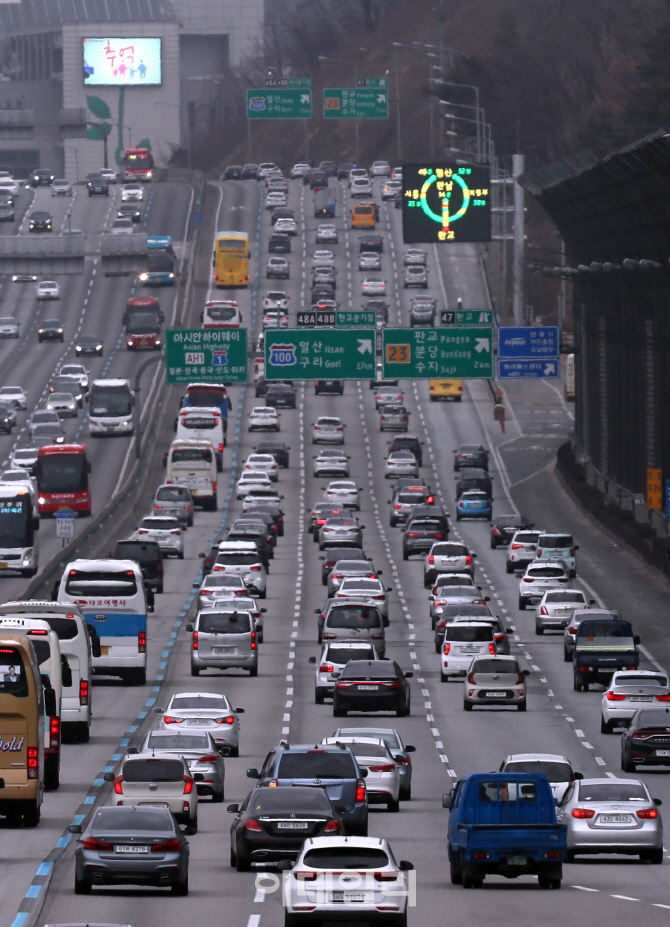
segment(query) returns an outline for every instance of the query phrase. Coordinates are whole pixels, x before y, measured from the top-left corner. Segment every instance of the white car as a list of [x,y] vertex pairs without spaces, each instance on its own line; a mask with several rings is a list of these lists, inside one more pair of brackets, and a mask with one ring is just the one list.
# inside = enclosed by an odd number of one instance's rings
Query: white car
[[443,683],[447,683],[451,677],[465,677],[474,657],[480,655],[496,655],[495,635],[492,625],[481,622],[469,622],[465,619],[459,622],[445,622],[442,640],[438,650],[440,654],[440,678]]
[[349,171],[348,180],[349,188],[355,180],[364,179],[369,181],[368,173],[366,169],[360,168],[353,168]]
[[335,262],[335,255],[331,250],[325,249],[316,249],[312,257],[312,266],[328,266],[334,268]]
[[362,294],[365,296],[381,296],[385,295],[386,289],[386,284],[383,278],[372,276],[366,276],[362,283]]
[[73,196],[73,186],[71,182],[64,178],[56,178],[51,185],[51,196]]
[[318,226],[316,233],[316,243],[337,243],[339,239],[338,232],[335,226],[330,224],[323,224],[323,223]]
[[391,587],[385,587],[380,579],[367,576],[356,577],[352,576],[343,579],[334,597],[336,599],[352,599],[358,602],[364,601],[378,608],[384,619],[388,619],[389,606],[387,593],[391,591]]
[[37,300],[58,300],[60,297],[60,287],[58,283],[54,281],[40,281],[36,288],[36,296]]
[[263,505],[272,505],[281,508],[281,498],[274,487],[272,488],[258,489],[250,490],[242,501],[242,509],[243,513],[247,513],[260,504]]
[[0,388],[0,402],[6,402],[18,409],[27,409],[27,400],[25,392],[21,387],[15,386],[4,386]]
[[389,180],[388,179],[382,188],[381,197],[383,201],[391,200],[395,197],[397,193],[401,192],[402,184],[400,181]]
[[526,566],[534,561],[537,548],[537,541],[544,532],[537,530],[530,530],[524,529],[516,532],[508,546],[506,564],[506,571],[509,575]]
[[283,291],[269,291],[264,298],[263,303],[263,308],[266,310],[270,309],[274,310],[279,309],[284,310],[288,310],[289,306],[289,296]]
[[285,193],[280,191],[272,191],[267,194],[265,201],[265,209],[270,210],[276,207],[285,207],[287,204],[287,197]]
[[426,266],[427,259],[427,255],[425,250],[417,248],[410,248],[405,251],[403,262],[405,266],[413,265]]
[[333,480],[326,487],[324,493],[324,501],[330,502],[336,505],[356,510],[360,510],[360,499],[359,488],[353,480]]
[[219,752],[235,757],[239,755],[239,714],[244,713],[244,708],[233,708],[227,697],[221,693],[207,692],[183,692],[172,695],[167,706],[162,714],[160,730],[175,730],[175,725],[183,725],[176,729],[183,731],[190,727],[208,731],[212,736]]
[[288,313],[284,310],[266,310],[263,316],[262,323],[263,330],[272,329],[281,329],[288,328]]
[[303,177],[305,173],[311,169],[311,166],[307,163],[303,163],[299,162],[299,163],[294,164],[289,173],[289,177],[292,179],[300,178]]
[[118,178],[115,170],[108,168],[103,167],[97,170],[96,174],[97,173],[108,183],[116,183]]
[[391,174],[391,179],[394,180],[402,181],[402,167],[394,167]]
[[324,644],[322,653],[319,659],[311,657],[309,662],[315,664],[315,700],[316,704],[323,704],[325,697],[332,697],[335,683],[334,674],[339,674],[347,663],[351,660],[375,660],[380,659],[373,644],[367,641],[339,641]]
[[348,477],[350,472],[349,457],[345,453],[334,448],[328,448],[322,450],[318,455],[314,457],[313,472],[314,477],[329,476]]
[[121,198],[123,202],[142,201],[144,197],[144,191],[142,185],[136,182],[132,182],[124,185],[122,189]]
[[278,482],[279,467],[275,458],[272,454],[254,453],[249,455],[244,465],[244,471],[264,471],[272,482]]
[[0,180],[0,196],[7,195],[17,195],[19,191],[19,184],[13,177],[2,177]]
[[519,609],[525,610],[528,604],[535,604],[540,601],[548,589],[570,588],[571,584],[569,575],[562,561],[533,561],[527,568],[519,583],[518,604]]
[[31,415],[28,422],[28,428],[30,437],[33,438],[35,427],[39,424],[47,423],[60,425],[60,417],[56,411],[50,410],[48,407],[44,409],[36,409]]
[[266,472],[261,470],[250,470],[242,473],[237,482],[236,489],[236,499],[243,499],[251,490],[271,488],[272,482]]
[[231,590],[227,590],[227,595],[214,594],[206,600],[201,608],[219,611],[234,610],[247,611],[252,615],[258,643],[263,643],[264,628],[263,623],[263,616],[268,610],[264,607],[259,607],[254,597],[246,593],[240,594],[239,589],[236,595]]
[[253,408],[248,417],[248,431],[261,430],[267,430],[280,431],[280,414],[275,408],[264,406],[258,406]]
[[12,338],[19,339],[19,324],[14,317],[2,317],[0,320],[0,338]]
[[276,221],[274,225],[274,231],[277,233],[284,233],[292,236],[297,235],[297,224],[295,220],[287,217],[288,218],[281,218]]
[[405,872],[414,868],[411,862],[404,860],[397,861],[387,840],[383,838],[347,836],[307,838],[295,862],[281,861],[278,868],[288,870],[284,888],[285,924],[298,923],[298,918],[310,919],[319,924],[334,917],[341,921],[343,917],[368,923],[368,915],[378,920],[382,914],[388,915],[389,924],[405,924],[410,897],[409,882]]
[[312,438],[312,443],[344,444],[345,440],[345,426],[339,417],[329,416],[320,416],[313,425]]
[[372,186],[368,178],[354,178],[350,184],[350,194],[352,198],[354,197],[363,196],[368,197],[372,196]]
[[501,765],[500,772],[544,774],[549,780],[555,801],[558,805],[562,800],[570,784],[583,778],[582,774],[573,770],[570,760],[564,755],[537,753],[515,754],[507,756]]
[[38,447],[25,447],[15,449],[9,461],[10,469],[21,469],[32,472],[36,466],[38,453]]
[[535,620],[535,635],[543,635],[545,630],[564,630],[570,623],[573,614],[576,609],[585,609],[594,604],[595,600],[586,598],[585,593],[580,589],[558,589],[547,591],[537,606]]
[[386,462],[384,475],[386,479],[406,476],[409,477],[419,477],[419,467],[417,459],[411,451],[407,450],[399,450],[391,453],[388,457]]
[[373,161],[370,171],[370,175],[373,177],[388,177],[391,172],[391,167],[388,161],[382,160]]
[[343,744],[353,753],[359,766],[368,771],[365,782],[369,804],[385,804],[389,812],[399,812],[400,777],[399,768],[385,740],[381,738],[361,735],[339,735],[341,736],[324,738],[321,742],[326,745]]
[[418,264],[410,264],[405,268],[403,278],[403,284],[404,288],[415,287],[428,288],[428,273],[425,266]]
[[173,555],[180,559],[184,559],[184,533],[178,518],[173,516],[152,516],[144,517],[136,532],[136,536],[145,540],[157,542],[164,556]]
[[670,683],[667,675],[661,671],[637,670],[616,671],[602,697],[601,708],[601,734],[612,734],[616,726],[626,726],[639,707],[667,707],[670,702]]
[[359,256],[359,271],[381,271],[382,267],[382,260],[381,255],[377,252],[361,252]]
[[129,218],[118,218],[113,221],[110,231],[110,234],[115,236],[124,235],[134,235],[133,221]]

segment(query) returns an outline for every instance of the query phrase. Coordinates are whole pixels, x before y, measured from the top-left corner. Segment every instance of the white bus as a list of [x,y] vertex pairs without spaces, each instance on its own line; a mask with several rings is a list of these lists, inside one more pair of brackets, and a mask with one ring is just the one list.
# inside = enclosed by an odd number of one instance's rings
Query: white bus
[[134,398],[131,389],[130,383],[127,379],[112,378],[94,380],[91,385],[90,394],[89,417],[89,432],[91,436],[112,435],[131,435],[134,429],[133,416]]

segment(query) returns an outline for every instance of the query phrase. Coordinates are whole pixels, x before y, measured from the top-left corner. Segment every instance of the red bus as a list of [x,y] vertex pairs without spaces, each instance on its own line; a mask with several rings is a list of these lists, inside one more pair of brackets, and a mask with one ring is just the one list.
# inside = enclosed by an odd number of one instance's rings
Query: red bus
[[91,466],[87,456],[87,446],[83,444],[66,444],[62,445],[47,445],[39,448],[38,452],[36,472],[38,500],[38,510],[40,515],[50,515],[61,509],[72,509],[84,516],[91,515],[91,497],[89,485],[89,477]]
[[129,148],[123,153],[122,162],[125,180],[134,180],[147,182],[151,180],[153,173],[154,161],[151,151],[147,148]]
[[164,317],[158,299],[154,297],[138,297],[129,299],[123,319],[127,351],[142,348],[161,349],[161,327]]

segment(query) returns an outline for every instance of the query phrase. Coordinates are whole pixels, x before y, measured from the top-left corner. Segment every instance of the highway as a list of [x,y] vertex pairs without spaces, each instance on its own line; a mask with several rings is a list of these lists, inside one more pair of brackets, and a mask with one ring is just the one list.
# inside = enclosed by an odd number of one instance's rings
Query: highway
[[[400,729],[406,742],[415,744],[413,798],[395,815],[371,808],[370,834],[388,837],[398,856],[415,863],[418,905],[409,915],[412,926],[435,927],[454,922],[513,926],[530,913],[550,925],[605,921],[612,925],[667,923],[670,906],[670,862],[661,868],[624,858],[597,857],[564,866],[563,889],[548,895],[529,876],[512,882],[490,876],[482,890],[470,893],[449,883],[446,847],[447,814],[439,800],[461,774],[496,769],[510,752],[543,751],[565,754],[585,776],[619,775],[619,740],[599,733],[600,693],[573,693],[571,668],[563,662],[561,635],[534,636],[533,612],[517,610],[518,579],[505,573],[505,550],[490,550],[488,523],[452,523],[452,538],[463,538],[478,554],[476,576],[497,612],[514,628],[513,647],[531,673],[526,715],[502,708],[463,712],[461,683],[440,684],[420,559],[403,562],[400,531],[388,525],[389,484],[381,468],[391,436],[380,433],[369,383],[347,382],[344,396],[315,396],[311,382],[298,387],[298,409],[282,411],[282,438],[291,446],[291,469],[279,473],[287,526],[271,565],[258,678],[231,671],[191,677],[185,620],[200,570],[199,554],[241,508],[232,491],[237,470],[259,439],[246,431],[246,415],[257,402],[252,386],[231,389],[233,408],[217,513],[199,513],[187,536],[186,559],[167,564],[165,590],[150,621],[148,687],[135,690],[110,681],[95,684],[95,721],[90,745],[65,746],[63,787],[47,797],[40,827],[18,833],[0,827],[0,851],[7,874],[0,884],[0,900],[12,915],[41,863],[72,820],[86,794],[108,798],[99,776],[156,721],[152,709],[179,691],[222,691],[244,709],[239,758],[226,760],[226,804],[200,808],[200,831],[191,839],[190,897],[177,899],[164,890],[94,889],[91,898],[73,895],[73,841],[56,864],[39,923],[105,922],[150,927],[218,919],[250,927],[280,927],[284,921],[278,892],[266,894],[255,884],[255,873],[239,874],[230,868],[227,801],[241,801],[253,783],[244,775],[281,739],[317,743],[337,727],[330,703],[315,705],[310,656],[319,654],[314,611],[325,601],[317,547],[305,530],[306,512],[321,496],[325,480],[312,477],[311,424],[318,415],[337,414],[346,422],[352,476],[363,489],[361,514],[365,548],[392,588],[387,655],[412,672],[412,717],[374,720]],[[427,382],[402,383],[414,431],[425,442],[423,474],[444,504],[454,512],[453,450],[460,442],[483,442],[493,450],[494,514],[521,511],[540,527],[573,532],[579,544],[578,583],[632,619],[647,651],[646,665],[670,665],[669,645],[663,633],[667,587],[585,518],[564,493],[552,472],[555,449],[571,428],[571,412],[553,385],[518,383],[508,390],[512,413],[505,435],[494,420],[487,385],[473,380],[460,404],[430,404]],[[217,207],[213,227],[246,229],[252,237],[256,285],[237,296],[249,326],[259,327],[258,305],[266,289],[286,289],[291,299],[291,319],[307,303],[315,227],[309,190],[293,181],[290,199],[302,232],[294,241],[289,282],[266,281],[264,271],[270,222],[255,182],[227,183],[210,190]],[[449,307],[461,296],[464,308],[482,308],[485,291],[475,248],[462,245],[444,254],[429,250],[430,292]],[[400,211],[382,205],[380,227],[385,236],[383,267],[391,303],[391,324],[406,322],[411,291],[403,291]],[[338,203],[338,298],[345,307],[359,308],[361,275],[357,269],[358,237],[342,219],[351,204],[341,187]],[[127,443],[126,439],[91,445],[96,486],[110,491]],[[85,331],[103,324],[109,304],[122,308],[121,283],[93,278]],[[3,383],[15,382],[56,346],[35,344],[26,342],[26,360],[0,345]],[[61,302],[62,318],[77,327],[89,281],[72,279]],[[173,192],[156,187],[150,230],[174,218]],[[100,226],[107,203],[75,204],[73,226]],[[639,775],[670,808],[670,779],[664,770]],[[139,361],[120,351],[108,370],[121,377]],[[36,402],[54,366],[38,373],[30,400]],[[370,724],[370,716],[352,714],[350,724]],[[16,287],[16,302],[28,290]],[[195,290],[204,300],[207,287]]]

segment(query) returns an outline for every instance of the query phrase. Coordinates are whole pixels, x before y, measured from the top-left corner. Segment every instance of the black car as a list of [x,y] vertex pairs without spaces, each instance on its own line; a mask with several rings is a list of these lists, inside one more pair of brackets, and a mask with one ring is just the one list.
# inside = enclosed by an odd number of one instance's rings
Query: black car
[[326,548],[323,553],[319,557],[322,561],[322,569],[321,573],[322,585],[326,586],[330,574],[336,563],[340,560],[361,560],[366,561],[369,559],[362,548],[358,547],[344,547],[340,546],[335,548]]
[[356,165],[351,162],[343,162],[338,165],[336,176],[338,180],[347,180],[350,172]]
[[426,517],[412,517],[408,522],[403,533],[403,560],[408,560],[410,556],[418,554],[425,555],[429,553],[432,545],[438,541],[446,541],[449,537],[449,529],[445,525],[445,519]]
[[109,187],[107,182],[101,175],[93,174],[88,177],[87,182],[88,196],[109,196]]
[[359,240],[359,252],[371,251],[379,253],[383,253],[384,247],[384,240],[382,235],[371,233],[369,233],[362,236]]
[[269,239],[268,247],[269,253],[291,253],[291,236],[286,233],[280,232],[274,232]]
[[79,408],[83,408],[84,400],[84,392],[80,383],[78,377],[69,375],[56,375],[51,380],[48,388],[50,393],[57,392],[66,392],[72,394],[75,398]]
[[466,468],[461,470],[459,476],[455,478],[457,480],[456,487],[456,499],[460,499],[463,492],[470,490],[478,490],[487,493],[490,498],[492,494],[492,479],[487,470],[476,468]]
[[142,217],[142,211],[137,203],[121,203],[117,210],[117,218],[130,218],[133,223],[137,223],[141,221]]
[[311,292],[311,302],[314,306],[322,300],[331,300],[335,301],[336,291],[334,285],[327,283],[320,283],[313,286]]
[[242,171],[242,179],[258,179],[258,171],[259,165],[252,163],[248,163],[243,166]]
[[163,557],[159,543],[152,541],[142,541],[131,539],[118,540],[110,556],[115,559],[132,560],[138,563],[146,586],[158,593],[163,593],[164,574]]
[[628,728],[622,736],[621,747],[621,769],[626,772],[635,772],[638,765],[647,766],[670,766],[670,709],[659,707],[649,708],[641,706],[631,718]]
[[254,510],[246,513],[237,520],[231,528],[240,525],[245,526],[248,524],[264,525],[266,529],[266,535],[273,550],[276,546],[277,540],[279,536],[279,528],[273,515],[269,513]]
[[373,712],[395,710],[397,716],[402,717],[409,716],[411,709],[410,687],[407,679],[413,676],[412,672],[405,673],[394,660],[355,660],[346,664],[336,681],[333,696],[333,717],[345,717],[348,711]]
[[29,232],[52,232],[52,218],[51,214],[45,211],[38,211],[31,213],[29,223]]
[[388,455],[399,450],[408,450],[412,452],[417,460],[419,466],[423,466],[422,449],[422,443],[417,436],[405,433],[396,436],[389,444]]
[[326,173],[327,176],[331,177],[336,177],[338,172],[338,167],[334,161],[325,160],[320,162],[318,166],[318,170]]
[[226,167],[221,176],[221,180],[241,180],[243,177],[243,166],[234,164]]
[[277,533],[279,537],[284,536],[284,512],[279,506],[271,503],[259,502],[261,503],[252,503],[248,508],[246,514],[251,515],[256,513],[267,514],[271,515],[277,528]]
[[341,818],[324,790],[307,786],[286,786],[275,788],[256,788],[248,795],[241,806],[233,803],[227,807],[228,812],[235,815],[230,831],[231,841],[230,864],[239,871],[250,871],[252,862],[267,863],[276,860],[297,857],[306,838],[343,835],[344,829]]
[[6,408],[0,408],[0,431],[4,434],[11,434],[13,426],[12,417],[8,409]]
[[516,531],[521,530],[529,529],[534,526],[523,515],[503,515],[495,518],[491,525],[490,548],[495,549],[502,545],[508,545],[511,541]]
[[0,206],[15,206],[15,194],[8,192],[4,192],[0,197]]
[[468,467],[483,469],[488,471],[489,463],[489,458],[488,451],[483,445],[477,444],[461,444],[454,452],[454,471],[458,472],[462,469]]
[[90,355],[103,356],[104,348],[104,344],[102,340],[94,336],[88,335],[80,335],[75,342],[75,353],[79,356]]
[[289,455],[290,447],[286,445],[284,441],[274,440],[270,439],[259,443],[254,449],[255,453],[260,454],[271,454],[280,468],[289,468]]
[[296,408],[296,393],[292,386],[287,384],[273,383],[268,389],[265,398],[266,406],[277,408]]
[[[295,210],[287,207],[279,206],[273,208],[271,215],[271,224],[274,225],[278,219],[295,219]],[[280,234],[284,234],[288,235],[288,233],[278,233]]]
[[269,561],[274,556],[273,551],[267,539],[268,534],[264,525],[247,523],[243,526],[234,524],[227,533],[225,540],[233,542],[234,541],[254,543],[258,551],[259,557],[263,563],[267,571],[269,571]]
[[0,222],[11,222],[15,221],[15,209],[13,204],[5,202],[0,202]]
[[313,190],[329,186],[328,185],[328,175],[325,171],[318,169],[314,169],[309,172],[309,187]]
[[30,182],[33,187],[44,186],[50,186],[55,178],[55,175],[46,169],[38,169],[33,171],[30,178]]
[[63,324],[60,320],[54,319],[48,319],[39,324],[38,331],[38,342],[51,341],[64,341],[64,329]]
[[317,380],[314,387],[315,395],[328,394],[343,395],[344,391],[344,380]]

